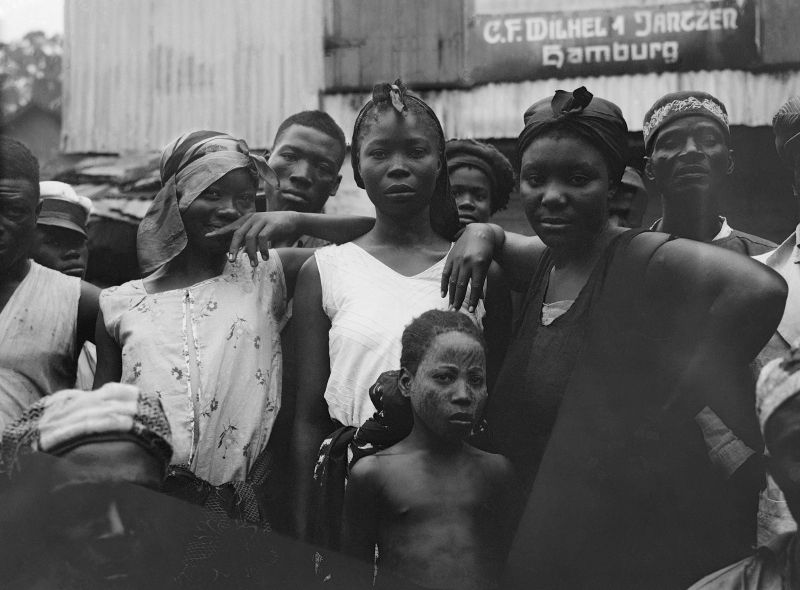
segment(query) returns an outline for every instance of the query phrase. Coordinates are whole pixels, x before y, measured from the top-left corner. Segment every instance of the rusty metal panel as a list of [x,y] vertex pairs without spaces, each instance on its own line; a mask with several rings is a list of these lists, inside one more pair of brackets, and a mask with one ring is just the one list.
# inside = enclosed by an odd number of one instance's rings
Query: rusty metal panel
[[288,115],[299,110],[318,107],[323,81],[323,11],[319,0],[138,0],[65,0],[65,66],[62,149],[68,152],[117,152],[159,149],[167,142],[184,131],[201,127],[223,131],[245,138],[252,147],[268,147],[280,122]]
[[325,47],[326,91],[368,89],[378,81],[392,81],[398,77],[418,87],[440,87],[460,84],[463,67],[464,0],[331,0],[327,5]]

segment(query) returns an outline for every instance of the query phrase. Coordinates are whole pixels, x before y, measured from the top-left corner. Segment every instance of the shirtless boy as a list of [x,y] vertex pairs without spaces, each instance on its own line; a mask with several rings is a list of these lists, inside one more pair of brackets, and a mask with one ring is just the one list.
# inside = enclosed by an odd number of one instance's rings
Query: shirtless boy
[[431,310],[415,319],[403,332],[400,381],[401,393],[410,400],[414,422],[411,434],[395,446],[359,460],[350,473],[345,502],[344,551],[368,564],[359,570],[356,587],[372,587],[375,544],[380,554],[375,588],[410,587],[475,589],[496,587],[508,543],[507,510],[513,485],[510,463],[503,457],[480,451],[464,442],[481,415],[487,397],[485,346],[481,335],[468,316],[460,313]]

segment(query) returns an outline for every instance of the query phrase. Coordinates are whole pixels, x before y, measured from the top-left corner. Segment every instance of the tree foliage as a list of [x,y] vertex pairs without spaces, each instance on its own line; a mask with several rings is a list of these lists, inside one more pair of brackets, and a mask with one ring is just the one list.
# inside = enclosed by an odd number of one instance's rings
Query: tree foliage
[[34,31],[27,34],[20,40],[0,45],[0,91],[2,99],[2,117],[6,118],[31,103],[35,103],[47,109],[59,111],[61,107],[62,93],[62,62],[63,40],[61,35],[48,36],[40,31]]

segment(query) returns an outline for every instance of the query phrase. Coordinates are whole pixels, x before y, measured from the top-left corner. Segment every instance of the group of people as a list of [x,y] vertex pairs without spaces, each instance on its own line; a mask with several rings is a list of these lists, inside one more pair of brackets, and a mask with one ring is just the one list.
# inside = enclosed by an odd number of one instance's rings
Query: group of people
[[[47,560],[16,560],[8,587],[44,587],[60,578],[77,587],[332,585],[389,588],[688,588],[793,588],[800,584],[800,557],[792,514],[800,516],[797,435],[800,431],[800,278],[794,265],[800,232],[781,245],[732,229],[722,214],[734,161],[726,107],[710,93],[687,91],[663,96],[648,111],[643,124],[647,183],[664,214],[649,230],[640,228],[647,196],[641,173],[629,166],[627,124],[618,106],[582,88],[539,99],[524,113],[515,166],[494,146],[470,139],[447,139],[432,108],[398,82],[377,85],[356,119],[349,147],[355,180],[375,206],[375,218],[323,214],[323,205],[337,192],[347,148],[344,132],[325,112],[306,111],[287,118],[264,156],[226,133],[201,129],[185,133],[163,148],[160,161],[161,186],[137,232],[141,277],[102,290],[82,280],[88,254],[86,225],[92,203],[61,182],[40,182],[38,164],[24,144],[1,137],[0,220],[0,495],[17,507],[19,482],[48,455],[46,493],[74,514],[53,537],[69,547]],[[779,108],[774,120],[777,154],[794,173],[795,193],[800,192],[800,98]],[[194,507],[216,524],[165,527],[155,500],[133,502],[122,484],[135,484]],[[490,221],[516,188],[535,237],[513,234]],[[280,537],[305,543],[297,552],[267,540]],[[24,510],[10,510],[0,519],[8,532]],[[159,560],[158,579],[140,570],[145,559]],[[181,541],[164,549],[150,530]],[[262,190],[270,211],[255,211]],[[226,536],[233,522],[247,531]]]

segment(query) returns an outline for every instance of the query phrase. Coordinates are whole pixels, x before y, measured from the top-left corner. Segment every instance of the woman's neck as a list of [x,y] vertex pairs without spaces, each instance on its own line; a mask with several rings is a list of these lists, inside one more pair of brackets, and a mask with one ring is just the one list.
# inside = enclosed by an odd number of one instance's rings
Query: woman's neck
[[219,276],[222,272],[227,261],[225,253],[217,255],[210,255],[206,253],[198,252],[188,246],[177,256],[144,280],[148,285],[154,287],[156,291],[162,291],[185,287]]
[[412,247],[434,243],[442,239],[431,227],[428,207],[416,214],[408,217],[400,218],[392,217],[377,211],[375,224],[372,230],[366,234],[373,241],[377,243],[402,247]]
[[596,234],[590,239],[584,242],[577,244],[552,248],[552,256],[556,269],[560,269],[566,267],[593,267],[595,263],[605,249],[614,237],[625,230],[624,229],[616,228],[607,223],[601,231]]

